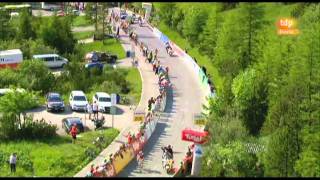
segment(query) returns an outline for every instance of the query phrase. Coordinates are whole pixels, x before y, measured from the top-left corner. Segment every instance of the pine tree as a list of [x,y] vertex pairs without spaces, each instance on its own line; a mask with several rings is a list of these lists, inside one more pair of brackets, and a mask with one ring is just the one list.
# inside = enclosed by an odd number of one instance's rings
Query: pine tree
[[21,39],[30,39],[28,38],[34,39],[36,35],[32,25],[32,16],[29,15],[27,11],[23,11],[23,12],[20,17],[20,20],[18,32],[18,37]]
[[221,23],[222,20],[219,14],[221,7],[217,4],[219,3],[215,3],[215,5],[211,11],[203,31],[200,36],[200,49],[202,52],[204,54],[210,57],[213,57],[214,55],[214,49],[216,46],[216,42],[218,37],[219,27]]

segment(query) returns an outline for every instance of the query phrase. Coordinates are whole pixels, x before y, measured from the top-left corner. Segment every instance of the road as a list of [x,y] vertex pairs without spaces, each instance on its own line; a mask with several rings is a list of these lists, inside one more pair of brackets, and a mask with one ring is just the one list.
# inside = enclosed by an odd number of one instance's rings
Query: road
[[[141,173],[137,168],[137,162],[133,161],[118,175],[121,177],[132,177],[136,176],[147,177],[159,177],[170,176],[163,169],[161,163],[162,150],[159,148],[169,144],[173,145],[174,157],[175,166],[179,166],[180,161],[182,160],[187,150],[187,146],[191,144],[181,140],[181,131],[186,128],[193,128],[197,129],[193,123],[193,115],[196,113],[200,113],[202,109],[202,105],[205,101],[205,92],[201,88],[200,83],[195,75],[183,60],[178,57],[170,57],[166,52],[164,44],[158,39],[154,35],[148,27],[140,27],[136,24],[132,26],[138,35],[138,39],[152,49],[158,48],[159,52],[159,57],[161,64],[169,67],[169,75],[170,79],[174,86],[168,94],[168,103],[164,113],[163,113],[155,131],[146,145],[144,149],[145,158],[143,171]],[[150,67],[150,72],[151,71],[151,64]]]

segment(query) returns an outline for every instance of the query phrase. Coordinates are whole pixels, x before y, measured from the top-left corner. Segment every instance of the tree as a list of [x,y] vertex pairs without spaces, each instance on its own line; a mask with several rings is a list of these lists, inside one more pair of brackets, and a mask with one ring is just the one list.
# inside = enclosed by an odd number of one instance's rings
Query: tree
[[189,11],[186,11],[184,18],[183,24],[183,28],[182,30],[183,34],[191,43],[193,45],[199,42],[199,35],[202,33],[203,29],[204,26],[207,19],[207,14],[206,10],[200,7],[196,6],[191,6]]
[[10,17],[9,13],[5,12],[7,11],[1,10],[0,11],[0,40],[8,40],[13,37],[14,30],[10,23]]
[[39,61],[30,61],[26,60],[28,61],[23,61],[23,62],[20,66],[18,71],[20,80],[19,83],[21,86],[29,90],[38,91],[42,92],[44,94],[48,92],[52,89],[55,84],[55,80],[54,76],[44,64],[43,62]]
[[18,37],[21,39],[30,39],[28,38],[34,39],[36,35],[32,25],[32,16],[30,16],[26,10],[25,11],[24,10],[20,16],[20,21],[18,31]]
[[204,29],[199,38],[200,42],[200,49],[203,53],[204,54],[210,57],[213,57],[214,55],[214,48],[216,47],[216,43],[218,36],[219,27],[222,21],[220,15],[219,17],[219,13],[221,8],[218,4],[219,3],[215,3],[215,5],[210,14],[209,15],[208,19],[205,26],[204,25]]
[[49,25],[43,25],[42,30],[41,36],[45,44],[57,49],[60,53],[71,53],[74,49],[76,42],[71,31],[70,20],[71,19],[66,18],[62,18],[54,17],[52,21]]
[[21,127],[23,123],[26,116],[25,115],[25,111],[29,109],[33,108],[39,105],[39,103],[36,99],[36,94],[32,93],[24,92],[20,92],[16,90],[12,91],[14,92],[10,92],[1,97],[0,106],[0,112],[2,117],[0,119],[0,123],[1,131],[3,131],[2,135],[6,138],[13,136],[15,137],[14,133]]
[[239,18],[237,19],[237,23],[239,30],[239,35],[238,33],[239,38],[241,38],[243,43],[241,45],[238,49],[239,49],[240,57],[239,61],[242,68],[243,69],[244,69],[254,61],[260,54],[256,47],[260,47],[259,46],[257,39],[259,31],[259,29],[260,31],[265,23],[266,23],[264,19],[264,7],[258,3],[241,3],[239,9],[240,7]]
[[175,3],[160,3],[159,9],[159,13],[160,17],[163,21],[166,24],[170,27],[172,27],[172,16],[174,12],[175,8]]
[[210,147],[211,151],[207,151],[207,154],[202,162],[203,162],[202,176],[212,176],[217,177],[215,176],[230,177],[250,177],[258,175],[255,169],[256,163],[256,158],[254,154],[249,153],[246,146],[240,141],[235,141],[229,143],[225,145],[217,144]]
[[268,93],[266,88],[267,86],[265,82],[264,76],[259,76],[259,73],[255,69],[251,68],[251,69],[247,70],[240,74],[233,80],[232,89],[235,99],[235,104],[240,113],[245,126],[246,126],[251,134],[256,135],[258,134],[267,114],[268,105],[267,102],[267,97]]

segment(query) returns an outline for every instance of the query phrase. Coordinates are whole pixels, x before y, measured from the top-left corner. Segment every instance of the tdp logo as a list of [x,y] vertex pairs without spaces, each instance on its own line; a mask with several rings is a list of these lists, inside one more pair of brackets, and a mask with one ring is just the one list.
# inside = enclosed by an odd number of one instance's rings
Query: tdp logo
[[281,35],[295,35],[299,33],[299,30],[297,29],[295,29],[296,23],[294,19],[285,18],[281,18],[278,22],[277,24],[278,26],[278,34]]

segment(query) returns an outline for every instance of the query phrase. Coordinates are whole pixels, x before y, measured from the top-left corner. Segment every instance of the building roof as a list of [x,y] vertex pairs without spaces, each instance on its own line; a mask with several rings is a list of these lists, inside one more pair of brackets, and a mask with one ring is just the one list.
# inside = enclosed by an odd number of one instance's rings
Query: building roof
[[12,49],[10,50],[0,51],[0,55],[5,55],[3,54],[7,55],[18,54],[22,54],[22,51],[19,49]]

